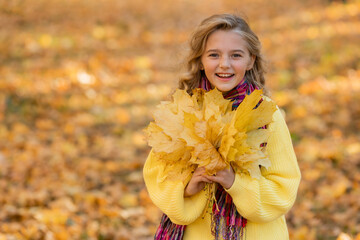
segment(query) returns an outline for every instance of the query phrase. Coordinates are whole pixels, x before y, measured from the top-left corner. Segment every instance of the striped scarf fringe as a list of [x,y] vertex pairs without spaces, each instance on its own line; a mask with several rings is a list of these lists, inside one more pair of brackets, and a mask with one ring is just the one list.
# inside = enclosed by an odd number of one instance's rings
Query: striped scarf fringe
[[216,202],[213,203],[212,216],[212,224],[211,226],[212,234],[215,238],[215,240],[225,239],[228,240],[241,240],[245,235],[245,228],[248,221],[240,215],[237,211],[236,207],[233,203],[231,196],[225,191],[221,185],[217,185],[217,189],[215,197],[216,197]]
[[185,230],[186,225],[179,225],[172,223],[168,216],[164,214],[163,215],[161,219],[160,225],[155,235],[154,240],[179,240],[183,239],[183,237]]

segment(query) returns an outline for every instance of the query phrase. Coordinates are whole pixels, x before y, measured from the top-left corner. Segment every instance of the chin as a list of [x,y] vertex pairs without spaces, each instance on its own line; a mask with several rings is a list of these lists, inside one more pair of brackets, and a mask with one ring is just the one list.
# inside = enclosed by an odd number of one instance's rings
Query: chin
[[222,92],[227,92],[233,89],[234,88],[224,87],[217,87],[218,90]]
[[224,83],[226,84],[222,83],[218,84],[215,85],[218,90],[222,92],[227,92],[231,90],[237,86],[237,84],[236,83],[232,81],[233,82]]

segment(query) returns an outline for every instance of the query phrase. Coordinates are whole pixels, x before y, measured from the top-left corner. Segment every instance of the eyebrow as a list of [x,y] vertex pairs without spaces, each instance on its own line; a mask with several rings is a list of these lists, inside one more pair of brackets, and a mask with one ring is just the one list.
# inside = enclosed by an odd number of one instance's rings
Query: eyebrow
[[[210,50],[206,51],[206,53],[213,52],[217,52],[220,50],[216,49],[208,49]],[[239,49],[235,49],[235,50],[230,51],[233,52],[238,52],[245,53],[243,50]]]

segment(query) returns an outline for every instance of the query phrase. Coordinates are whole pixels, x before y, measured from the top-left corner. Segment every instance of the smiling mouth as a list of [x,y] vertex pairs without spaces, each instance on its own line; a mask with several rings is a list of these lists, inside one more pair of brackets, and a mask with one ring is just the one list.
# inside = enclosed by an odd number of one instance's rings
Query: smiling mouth
[[220,78],[229,78],[234,76],[234,74],[230,74],[216,73],[215,75]]

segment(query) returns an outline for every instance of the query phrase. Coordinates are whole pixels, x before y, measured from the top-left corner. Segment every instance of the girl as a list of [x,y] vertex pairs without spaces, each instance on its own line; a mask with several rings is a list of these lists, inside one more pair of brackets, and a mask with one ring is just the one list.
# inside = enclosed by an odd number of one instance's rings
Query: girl
[[[164,213],[159,227],[154,239],[183,239],[187,240],[234,239],[261,240],[281,240],[289,238],[284,215],[292,206],[295,200],[300,179],[300,173],[289,132],[279,108],[273,115],[273,122],[267,126],[272,132],[265,146],[272,166],[267,169],[261,169],[262,175],[260,179],[255,179],[242,172],[236,172],[231,168],[220,171],[212,176],[206,175],[204,168],[196,168],[189,182],[185,184],[181,181],[158,181],[164,177],[161,165],[151,151],[146,161],[143,172],[146,185],[151,199]],[[260,43],[257,36],[251,30],[245,20],[237,16],[228,14],[210,16],[200,24],[192,36],[190,43],[190,52],[187,62],[188,73],[180,80],[179,88],[187,90],[190,95],[193,89],[201,87],[207,91],[215,87],[222,92],[224,97],[233,101],[233,109],[237,108],[244,98],[246,94],[250,94],[254,89],[264,88],[265,83],[262,57],[260,51]],[[214,207],[207,204],[208,197],[204,189],[207,183],[217,183]]]

